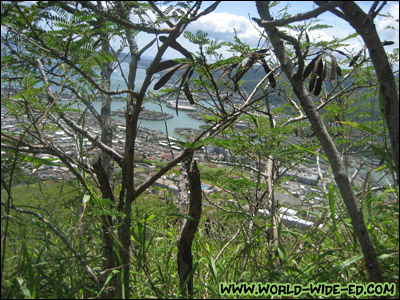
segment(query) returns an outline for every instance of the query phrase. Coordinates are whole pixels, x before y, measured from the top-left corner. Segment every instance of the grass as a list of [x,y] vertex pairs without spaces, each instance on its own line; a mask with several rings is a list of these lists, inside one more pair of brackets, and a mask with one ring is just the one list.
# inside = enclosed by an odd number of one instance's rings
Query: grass
[[[269,219],[262,216],[249,217],[243,214],[227,213],[207,204],[203,206],[202,218],[193,244],[194,264],[194,289],[196,298],[226,298],[218,293],[219,282],[263,282],[296,283],[306,285],[310,282],[367,283],[368,279],[360,249],[356,241],[341,201],[335,198],[335,212],[342,218],[336,222],[331,218],[329,205],[317,213],[316,218],[321,218],[325,225],[322,230],[312,229],[303,231],[295,227],[287,228],[283,226],[279,228],[280,238],[278,250],[269,246],[267,232]],[[100,292],[91,282],[81,265],[60,239],[35,217],[10,211],[9,226],[3,275],[2,298],[83,298],[96,297]],[[142,194],[133,204],[131,233],[133,251],[130,277],[132,288],[131,295],[135,298],[150,298],[155,296],[154,287],[165,298],[179,298],[176,243],[178,210],[171,193],[165,190],[153,190]],[[98,215],[99,208],[89,200],[83,223],[78,223],[78,205],[83,195],[75,183],[65,183],[53,181],[13,187],[12,193],[15,205],[22,208],[34,210],[47,219],[62,232],[96,272],[101,271],[102,231]],[[385,281],[398,283],[399,262],[398,257],[398,202],[388,202],[390,191],[379,195],[369,194],[363,199],[363,209],[378,255]],[[222,203],[233,196],[219,191],[209,196],[213,201]],[[4,235],[5,213],[2,207],[2,239]],[[278,253],[279,265],[274,265],[273,253]],[[2,189],[2,203],[6,202],[6,194]],[[214,167],[202,167],[203,172]],[[247,253],[248,259],[244,265],[244,258]],[[146,274],[150,274],[151,283]]]

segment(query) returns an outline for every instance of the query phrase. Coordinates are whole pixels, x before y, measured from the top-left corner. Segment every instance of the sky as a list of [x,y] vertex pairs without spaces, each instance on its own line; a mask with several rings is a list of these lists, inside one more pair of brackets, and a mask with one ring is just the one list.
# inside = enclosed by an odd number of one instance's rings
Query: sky
[[[255,1],[222,1],[213,12],[201,18],[187,28],[190,32],[195,32],[200,29],[208,33],[210,38],[216,39],[220,41],[233,41],[234,33],[235,29],[240,40],[255,48],[259,40],[259,33],[255,27],[257,27],[251,17],[259,18],[255,3]],[[315,31],[311,33],[311,39],[320,40],[330,40],[334,37],[342,38],[355,32],[351,26],[340,18],[327,11],[319,16],[321,24],[325,23],[332,26],[332,28]],[[386,48],[387,51],[399,46],[399,32],[395,30],[384,29],[389,25],[399,28],[399,24],[395,21],[377,15],[375,22],[377,30],[381,37],[381,40],[391,40],[395,42],[395,45]],[[281,1],[280,4],[272,9],[272,14],[275,15],[286,6],[288,6],[288,14],[295,14],[311,10],[317,6],[311,1]],[[399,19],[399,1],[388,1],[381,12],[385,14],[389,12],[395,19]],[[345,50],[351,52],[356,52],[364,46],[362,40],[359,36],[354,39],[348,41],[350,45]],[[198,51],[197,47],[191,44],[181,36],[178,40],[185,48],[194,53]],[[180,53],[172,49],[164,54],[163,58],[168,59],[182,57]],[[367,13],[373,2],[374,1],[355,1]],[[143,45],[150,40],[150,35],[139,36],[138,42],[139,46]],[[143,55],[153,57],[156,50],[155,45]],[[203,1],[204,8],[213,3],[213,1]],[[225,51],[222,53],[227,57],[232,54]]]

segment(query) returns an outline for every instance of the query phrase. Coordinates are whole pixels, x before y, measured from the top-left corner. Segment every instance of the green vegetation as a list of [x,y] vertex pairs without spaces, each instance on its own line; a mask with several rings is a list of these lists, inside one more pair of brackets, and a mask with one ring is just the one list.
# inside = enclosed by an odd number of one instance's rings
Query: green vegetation
[[[272,268],[265,229],[267,218],[260,216],[251,217],[235,213],[233,207],[222,205],[232,213],[225,213],[205,202],[202,221],[193,246],[196,264],[195,298],[221,298],[217,289],[219,282],[275,282],[286,283],[325,282],[346,284],[350,282],[359,283],[368,282],[363,271],[363,263],[359,256],[360,251],[355,240],[348,218],[332,220],[328,205],[311,212],[317,221],[315,226],[306,232],[296,227],[280,227],[281,240],[279,250],[281,262],[279,269]],[[43,298],[83,298],[97,295],[98,291],[85,276],[81,266],[59,238],[34,216],[13,212],[10,216],[3,282],[3,298],[22,298],[26,297]],[[134,287],[133,298],[145,298],[153,296],[152,283],[165,298],[177,296],[176,249],[177,230],[175,224],[179,215],[171,194],[163,189],[154,194],[143,195],[134,203],[132,216],[134,221],[132,228],[134,271],[130,278]],[[100,267],[102,247],[101,228],[98,216],[102,209],[92,199],[87,202],[85,217],[80,221],[75,207],[81,196],[72,183],[44,182],[40,184],[17,186],[13,188],[14,200],[22,208],[39,207],[38,211],[60,230],[92,265]],[[397,282],[399,273],[398,254],[398,205],[389,199],[391,192],[387,191],[378,197],[369,192],[364,196],[362,209],[365,213],[372,234],[386,282]],[[250,241],[241,233],[232,239],[250,220],[254,221],[255,233]],[[243,243],[252,252],[245,272],[241,271],[241,263],[244,252]],[[334,194],[336,214],[343,216],[344,208],[339,196]],[[226,193],[218,192],[210,196],[210,201],[215,202],[230,198]],[[325,223],[321,231],[316,227],[318,223]],[[8,195],[2,190],[2,202]],[[224,252],[215,260],[225,245]],[[150,274],[151,283],[145,273]],[[3,216],[2,227],[6,224]]]
[[[260,34],[259,48],[251,48],[235,34],[233,42],[215,41],[204,31],[188,32],[186,26],[215,9],[218,1],[203,9],[203,2],[180,1],[160,6],[158,2],[107,1],[103,4],[87,1],[39,1],[28,5],[13,2],[2,4],[2,113],[7,121],[2,129],[1,184],[1,297],[10,299],[33,298],[110,298],[238,298],[220,294],[219,283],[273,283],[306,285],[310,283],[367,284],[372,281],[396,284],[396,292],[388,298],[399,299],[399,189],[398,149],[393,132],[393,116],[389,113],[396,103],[385,94],[386,85],[378,78],[381,72],[375,62],[371,65],[366,50],[375,47],[370,44],[356,54],[341,51],[356,34],[321,42],[310,41],[309,33],[327,28],[312,18],[293,26],[284,8],[273,20],[268,10],[278,3],[256,2],[261,19],[279,23],[271,25],[255,20],[266,31]],[[207,122],[191,141],[169,148],[157,144],[165,138],[151,131],[138,132],[142,104],[148,99],[184,97],[195,107],[199,107]],[[111,119],[111,95],[127,101],[126,121],[121,123]],[[119,70],[127,85],[124,90],[111,90],[110,81],[112,70]],[[64,91],[86,106],[84,113],[61,104]],[[140,50],[136,40],[139,33],[154,35],[154,39]],[[186,58],[161,61],[168,47],[176,50]],[[147,67],[143,85],[138,87],[133,79],[139,67]],[[199,49],[190,54],[176,39],[181,35]],[[150,47],[158,48],[154,59],[138,62]],[[357,5],[351,1],[342,1],[335,9],[348,14],[348,5]],[[398,62],[398,48],[385,60],[387,64]],[[126,43],[128,55],[113,43],[116,39]],[[233,56],[223,57],[218,50],[227,47]],[[370,9],[371,21],[378,13],[376,2]],[[102,100],[101,111],[95,111],[92,101]],[[317,4],[327,12],[335,2]],[[120,67],[123,62],[131,63],[127,74]],[[153,78],[158,95],[148,90]],[[347,16],[347,21],[357,25],[356,16]],[[200,173],[201,183],[192,179]],[[302,294],[310,299],[320,296]],[[344,293],[335,298],[348,298]]]

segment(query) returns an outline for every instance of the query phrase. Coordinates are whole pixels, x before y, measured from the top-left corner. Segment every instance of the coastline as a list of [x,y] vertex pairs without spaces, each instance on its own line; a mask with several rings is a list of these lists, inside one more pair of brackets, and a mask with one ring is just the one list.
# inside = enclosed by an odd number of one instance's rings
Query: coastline
[[[143,120],[152,121],[163,121],[174,118],[172,114],[171,114],[154,111],[150,110],[144,110],[146,109],[142,110],[139,116],[139,119]],[[115,110],[117,111],[112,111],[111,115],[124,118],[125,116],[125,111],[121,110]]]

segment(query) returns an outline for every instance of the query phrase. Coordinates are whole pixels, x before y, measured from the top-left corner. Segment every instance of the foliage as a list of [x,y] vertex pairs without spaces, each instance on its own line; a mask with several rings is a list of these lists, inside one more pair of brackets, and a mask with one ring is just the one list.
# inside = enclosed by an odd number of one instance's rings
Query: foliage
[[[109,94],[131,94],[135,105],[142,98],[132,91],[107,91],[102,75],[107,68],[118,69],[123,57],[120,50],[103,46],[112,38],[135,38],[141,30],[159,34],[167,22],[188,23],[190,18],[186,11],[199,8],[191,2],[167,2],[160,12],[150,3],[128,2],[106,2],[107,9],[76,2],[75,7],[70,3],[38,2],[29,6],[12,3],[2,4],[2,24],[7,30],[2,36],[2,87],[19,88],[14,94],[2,93],[2,105],[16,122],[13,128],[2,129],[2,243],[2,298],[101,298],[105,295],[116,295],[117,284],[127,278],[131,289],[122,293],[134,298],[181,298],[177,268],[177,220],[188,216],[180,214],[175,202],[176,196],[164,188],[149,187],[137,197],[128,210],[120,209],[124,202],[124,175],[116,171],[113,194],[117,200],[103,199],[102,188],[93,172],[90,149],[95,145],[86,143],[87,134],[61,120],[62,116],[77,115],[76,124],[85,129],[89,121],[87,115],[52,100],[47,90],[51,85],[56,98],[67,89],[91,111],[91,102]],[[203,147],[218,152],[199,162],[202,182],[215,188],[209,193],[204,191],[205,204],[201,221],[193,243],[194,263],[192,271],[195,298],[223,298],[217,289],[220,282],[274,282],[306,285],[310,282],[347,283],[368,283],[364,261],[340,192],[326,163],[327,158],[285,78],[265,36],[262,47],[252,48],[234,35],[234,42],[215,41],[205,32],[185,32],[184,37],[198,47],[198,52],[190,53],[177,42],[162,36],[158,37],[160,48],[168,46],[180,52],[186,58],[150,63],[149,74],[161,73],[155,87],[168,96],[183,96],[205,116],[208,127],[195,141],[179,144],[188,151],[197,151]],[[398,188],[385,125],[374,71],[364,50],[354,55],[340,50],[356,33],[342,39],[316,43],[309,38],[310,31],[324,29],[327,25],[311,22],[301,25],[287,25],[286,30],[298,40],[304,60],[299,73],[306,83],[336,145],[347,163],[346,167],[377,253],[384,281],[397,284],[399,279],[398,242]],[[268,208],[268,162],[273,159],[272,173],[273,193],[291,196],[286,182],[299,186],[293,171],[318,166],[322,179],[304,198],[293,197],[299,205],[275,202],[276,207],[297,209],[297,215],[314,224],[306,229],[280,222],[276,224],[270,215],[260,214],[258,210]],[[126,220],[130,220],[127,233],[130,243],[129,274],[123,269],[120,232]],[[59,130],[73,137],[74,154],[66,153],[52,139]],[[62,169],[73,176],[58,182],[42,179],[39,170]],[[112,255],[118,263],[110,270],[104,269],[106,236],[112,236]],[[140,159],[156,173],[168,168],[168,163]],[[178,171],[171,166],[164,176],[176,181]],[[139,20],[129,25],[115,20],[129,21],[129,12]],[[49,82],[45,83],[37,60],[40,59]],[[225,46],[233,56],[226,58],[218,52]],[[271,233],[275,228],[278,234],[277,246],[272,242]],[[134,165],[133,173],[144,173],[146,167]],[[103,279],[96,285],[88,269]],[[133,192],[144,181],[135,176]],[[398,52],[394,51],[390,60],[398,62]],[[291,57],[296,58],[296,49],[288,48]],[[101,118],[94,112],[93,117],[101,125]],[[125,170],[116,159],[117,170]],[[113,220],[106,229],[104,220]],[[378,160],[380,165],[371,165],[372,160]],[[164,88],[171,81],[175,87]],[[282,9],[280,17],[288,16]],[[132,164],[139,161],[133,155]]]

